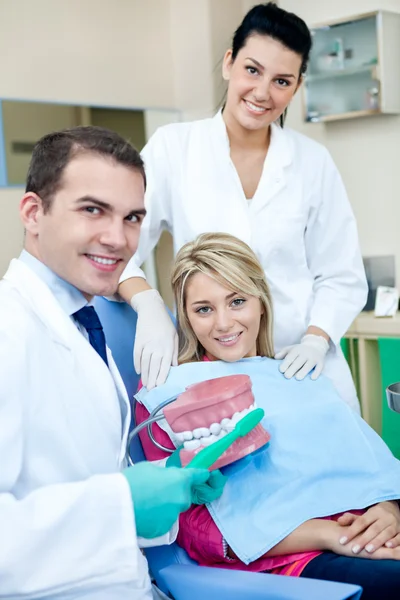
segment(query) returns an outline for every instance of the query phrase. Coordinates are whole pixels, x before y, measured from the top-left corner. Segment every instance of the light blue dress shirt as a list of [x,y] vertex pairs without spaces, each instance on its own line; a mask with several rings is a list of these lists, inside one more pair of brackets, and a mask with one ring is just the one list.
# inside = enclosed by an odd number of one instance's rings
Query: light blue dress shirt
[[[29,267],[50,289],[65,312],[72,318],[73,314],[88,304],[88,301],[78,289],[57,275],[43,263],[24,249],[20,255],[19,259]],[[77,323],[78,328],[85,334],[88,333]],[[72,320],[76,323],[75,319]]]

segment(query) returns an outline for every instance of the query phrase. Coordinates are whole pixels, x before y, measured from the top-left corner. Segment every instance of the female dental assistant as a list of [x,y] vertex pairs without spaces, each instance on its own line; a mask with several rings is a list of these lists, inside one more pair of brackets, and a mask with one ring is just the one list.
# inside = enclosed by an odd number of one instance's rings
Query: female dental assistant
[[301,19],[270,2],[252,7],[234,34],[232,48],[226,52],[223,63],[223,77],[228,83],[226,103],[213,119],[163,126],[152,137],[143,151],[148,183],[146,202],[147,214],[142,227],[138,251],[122,275],[119,291],[138,313],[135,347],[135,366],[148,388],[164,382],[171,363],[175,363],[177,347],[176,334],[158,292],[150,289],[139,267],[155,246],[164,228],[173,235],[175,251],[202,232],[223,231],[239,237],[253,248],[264,268],[273,296],[275,313],[274,334],[276,357],[284,359],[279,368],[286,376],[301,379],[314,369],[312,377],[316,378],[322,371],[331,378],[344,400],[357,410],[359,406],[349,369],[338,344],[341,338],[366,301],[367,285],[358,243],[356,223],[339,173],[326,149],[307,137],[283,127],[285,112],[300,85],[307,66],[311,44],[310,31]]

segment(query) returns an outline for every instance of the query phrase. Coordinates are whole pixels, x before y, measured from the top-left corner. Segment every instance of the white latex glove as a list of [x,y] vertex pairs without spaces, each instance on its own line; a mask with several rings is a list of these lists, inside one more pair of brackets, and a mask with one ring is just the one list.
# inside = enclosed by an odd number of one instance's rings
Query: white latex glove
[[178,353],[178,335],[161,297],[157,290],[147,290],[134,295],[131,300],[131,306],[137,313],[137,323],[133,357],[135,371],[141,374],[142,383],[148,390],[164,383],[168,375],[171,365],[176,366]]
[[297,380],[301,380],[305,378],[308,373],[314,369],[310,379],[316,380],[323,370],[326,354],[329,348],[329,344],[325,338],[321,336],[312,334],[307,334],[302,338],[300,343],[285,347],[275,355],[275,359],[285,359],[278,369],[284,374],[287,379],[291,378],[295,375]]

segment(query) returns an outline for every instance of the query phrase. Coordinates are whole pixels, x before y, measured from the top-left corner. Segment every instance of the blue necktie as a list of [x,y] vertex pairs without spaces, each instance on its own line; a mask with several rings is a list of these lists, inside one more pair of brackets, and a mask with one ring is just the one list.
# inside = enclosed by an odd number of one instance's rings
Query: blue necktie
[[90,344],[96,351],[108,366],[108,363],[106,349],[106,344],[104,332],[99,318],[93,306],[85,306],[73,314],[73,316],[86,330],[88,334]]

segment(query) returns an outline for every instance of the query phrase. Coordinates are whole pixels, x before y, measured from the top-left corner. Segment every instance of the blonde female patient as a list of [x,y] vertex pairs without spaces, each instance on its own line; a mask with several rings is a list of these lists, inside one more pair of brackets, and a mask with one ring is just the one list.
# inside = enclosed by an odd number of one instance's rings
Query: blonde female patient
[[[280,373],[273,358],[272,333],[273,311],[270,294],[263,270],[254,253],[245,243],[227,234],[211,233],[201,235],[178,252],[172,274],[172,284],[176,303],[179,340],[179,366],[173,367],[165,384],[149,391],[143,388],[137,393],[136,420],[139,424],[164,400],[178,395],[191,384],[231,374],[246,374],[250,376],[256,404],[265,410],[265,417],[262,423],[271,436],[270,444],[222,469],[228,480],[222,497],[206,506],[193,506],[181,516],[178,542],[194,560],[203,565],[322,579],[358,584],[363,587],[363,600],[394,598],[400,588],[400,464],[375,432],[341,400],[332,383],[323,376],[315,381],[308,377],[302,381],[288,380]],[[178,443],[162,421],[153,426],[153,434],[158,443],[173,450]],[[168,456],[155,446],[143,429],[140,435],[146,458],[153,460]],[[175,451],[168,460],[169,465],[179,463],[179,455]]]

